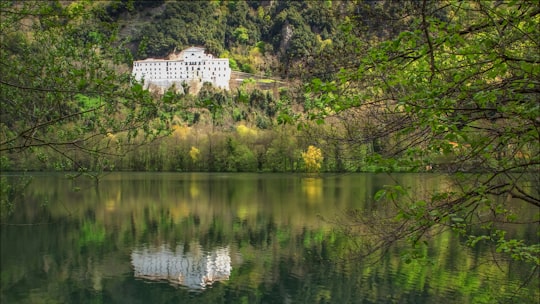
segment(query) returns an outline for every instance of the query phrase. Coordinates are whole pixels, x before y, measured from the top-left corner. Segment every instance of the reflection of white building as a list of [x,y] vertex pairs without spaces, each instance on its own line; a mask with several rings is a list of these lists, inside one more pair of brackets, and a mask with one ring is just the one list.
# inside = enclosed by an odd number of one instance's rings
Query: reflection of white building
[[176,58],[171,60],[157,59],[147,59],[138,61],[134,61],[132,73],[136,80],[140,81],[145,80],[145,86],[152,84],[162,87],[169,87],[175,84],[187,83],[188,85],[193,81],[197,81],[201,83],[208,82],[214,86],[228,90],[231,71],[228,58],[215,58],[210,54],[205,54],[205,49],[198,47],[191,47],[181,52],[179,56],[175,56]]
[[177,246],[176,251],[171,251],[168,246],[162,245],[161,247],[153,248],[145,248],[133,250],[131,257],[135,277],[156,280],[166,280],[172,283],[183,285],[189,288],[196,289],[202,289],[216,281],[228,280],[231,272],[231,260],[228,247],[219,248],[210,252],[202,252],[200,246],[193,252],[184,252],[184,246]]

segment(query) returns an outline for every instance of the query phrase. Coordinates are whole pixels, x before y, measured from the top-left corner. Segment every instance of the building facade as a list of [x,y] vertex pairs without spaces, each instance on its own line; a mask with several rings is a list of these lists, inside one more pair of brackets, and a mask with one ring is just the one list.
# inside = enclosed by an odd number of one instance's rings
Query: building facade
[[182,51],[176,58],[168,60],[162,59],[149,59],[134,61],[132,75],[139,81],[144,81],[145,88],[152,84],[162,87],[167,87],[177,83],[185,83],[189,84],[193,81],[197,81],[201,83],[209,82],[216,87],[228,90],[231,75],[231,71],[228,58],[215,58],[210,54],[206,54],[204,48],[198,47],[191,47]]

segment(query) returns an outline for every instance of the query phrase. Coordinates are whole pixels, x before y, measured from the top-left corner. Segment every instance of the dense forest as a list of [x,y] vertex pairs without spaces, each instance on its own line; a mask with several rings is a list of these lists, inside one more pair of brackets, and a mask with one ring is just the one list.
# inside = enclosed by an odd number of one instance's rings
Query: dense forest
[[[321,121],[308,128],[309,120],[301,119],[313,105],[304,94],[303,82],[314,77],[330,79],[344,66],[357,63],[356,43],[350,43],[351,30],[364,41],[371,43],[395,36],[402,23],[398,15],[407,11],[415,2],[402,6],[389,1],[373,1],[359,2],[337,1],[103,1],[93,3],[82,1],[37,3],[4,3],[5,18],[6,29],[14,25],[13,31],[4,35],[4,58],[21,65],[5,74],[6,93],[14,88],[17,93],[44,96],[52,102],[54,94],[62,94],[67,103],[56,102],[57,111],[52,116],[52,121],[64,121],[63,117],[83,118],[82,124],[62,124],[64,139],[54,138],[59,135],[50,124],[30,126],[18,134],[6,133],[4,151],[14,152],[20,148],[15,142],[16,138],[22,139],[23,153],[6,153],[2,158],[3,170],[82,170],[221,171],[373,171],[375,167],[364,162],[370,151],[379,151],[381,143],[376,141],[346,145],[334,135],[343,133],[346,128],[356,128],[347,121],[339,121],[326,125],[319,125]],[[248,78],[228,93],[205,85],[196,96],[169,92],[161,97],[152,96],[135,85],[128,94],[125,79],[133,60],[150,57],[163,58],[174,52],[193,45],[205,46],[210,53],[229,58],[232,69],[268,78],[257,81]],[[106,119],[115,108],[108,97],[101,95],[103,91],[124,99],[145,97],[160,105],[152,109],[127,109],[112,116],[114,123]],[[38,85],[52,91],[26,91],[23,84],[46,69],[72,79],[64,83],[57,79],[48,79]],[[19,108],[23,104],[7,103],[2,110],[2,121],[10,131],[21,119],[12,113],[17,112],[26,117],[36,116]],[[26,135],[37,130],[52,133],[31,143]],[[140,126],[153,119],[150,138],[140,135]],[[65,49],[54,48],[55,53],[44,53],[40,48],[55,44],[65,45]],[[75,143],[69,136],[84,135],[90,140]],[[34,32],[41,35],[44,43],[27,39]],[[29,15],[17,21],[16,9]],[[59,71],[58,61],[72,71]],[[16,28],[17,22],[27,22],[28,27]],[[78,68],[82,56],[87,68]],[[35,73],[20,73],[26,66]],[[93,120],[101,115],[104,126]],[[96,107],[107,111],[99,115]],[[32,47],[22,49],[22,42]],[[63,142],[53,146],[48,142]],[[69,47],[76,51],[68,54]],[[47,103],[38,106],[48,107]]]
[[[455,177],[459,191],[430,193],[421,197],[408,195],[408,190],[398,185],[380,190],[374,198],[397,209],[395,218],[358,218],[353,211],[347,221],[377,221],[386,224],[372,250],[382,249],[398,240],[408,240],[419,255],[427,231],[440,224],[461,234],[469,245],[488,240],[514,259],[533,263],[538,270],[540,245],[526,243],[521,237],[507,238],[503,223],[516,222],[514,199],[523,204],[540,207],[540,52],[540,7],[536,1],[280,1],[121,1],[0,1],[0,166],[1,170],[60,170],[99,178],[104,171],[119,170],[155,171],[270,172],[443,172]],[[129,76],[133,59],[162,57],[191,45],[203,46],[216,56],[229,58],[232,69],[281,80],[263,89],[251,78],[229,92],[204,85],[196,96],[169,91],[163,94],[150,93]],[[2,183],[2,207],[11,206],[19,190]],[[471,226],[484,232],[471,234]]]
[[[368,38],[389,37],[396,34],[399,28],[395,26],[399,18],[398,13],[407,11],[408,5],[403,6],[392,1],[366,1],[362,2],[340,1],[120,1],[103,6],[103,12],[99,13],[99,19],[107,24],[116,21],[119,39],[125,39],[136,59],[151,57],[164,57],[174,50],[179,50],[194,45],[205,46],[212,54],[229,57],[233,69],[251,73],[260,73],[275,76],[299,77],[302,73],[295,67],[314,67],[323,56],[323,52],[331,53],[347,44],[346,37],[340,34],[340,28],[346,20],[355,19]],[[107,33],[106,28],[97,28],[101,32]]]

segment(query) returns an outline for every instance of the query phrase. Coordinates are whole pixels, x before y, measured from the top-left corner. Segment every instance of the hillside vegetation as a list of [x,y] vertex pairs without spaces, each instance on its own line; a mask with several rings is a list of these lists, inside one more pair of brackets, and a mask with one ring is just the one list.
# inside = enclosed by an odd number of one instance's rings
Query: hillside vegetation
[[[343,132],[345,126],[339,122],[307,128],[297,126],[297,121],[306,126],[311,123],[301,118],[307,111],[302,81],[315,76],[330,78],[344,64],[355,63],[354,45],[349,45],[345,29],[355,24],[355,33],[374,41],[394,35],[397,27],[380,26],[374,19],[388,18],[400,11],[392,2],[306,1],[123,1],[6,2],[2,4],[3,22],[3,76],[5,104],[2,108],[3,146],[2,166],[4,170],[73,170],[77,171],[126,170],[179,171],[193,170],[214,171],[302,171],[307,169],[302,153],[312,146],[325,152],[317,171],[342,171],[373,170],[363,164],[371,145],[344,146],[340,141],[323,139]],[[154,95],[130,84],[128,76],[133,60],[150,57],[164,57],[191,45],[200,45],[216,55],[229,58],[232,68],[242,74],[244,81],[232,84],[230,93],[204,86],[197,96],[169,93],[162,96]],[[36,101],[31,108],[25,100],[29,98]],[[57,77],[35,77],[41,73]],[[35,89],[26,89],[30,82]]]
[[[452,2],[411,1],[158,1],[124,0],[120,1],[2,2],[2,165],[4,169],[76,170],[239,171],[328,171],[410,171],[427,170],[454,171],[487,170],[502,156],[532,162],[539,152],[532,144],[537,140],[538,57],[533,46],[537,45],[538,8],[533,5],[471,3],[467,5]],[[204,46],[212,53],[229,58],[233,69],[256,74],[258,79],[246,78],[226,92],[204,85],[197,96],[172,92],[156,95],[144,90],[129,78],[132,61],[139,58],[162,57],[192,45]],[[494,140],[499,139],[501,122],[513,117],[509,138],[495,145],[488,160],[482,158],[471,141],[492,130]],[[305,166],[311,162],[305,156],[311,146],[322,151],[319,166]],[[514,144],[514,136],[523,132],[532,138],[526,142]],[[496,148],[511,151],[495,154]],[[506,100],[512,94],[517,100]]]
[[120,40],[128,44],[136,60],[151,57],[161,58],[176,50],[180,50],[193,45],[206,47],[208,51],[218,56],[230,58],[232,68],[239,71],[283,77],[299,77],[302,73],[297,68],[315,68],[318,60],[347,44],[347,37],[341,34],[341,28],[347,20],[354,20],[355,24],[361,27],[364,36],[373,39],[394,36],[399,30],[399,14],[407,11],[409,5],[398,4],[393,1],[291,1],[285,0],[271,1],[102,1],[96,9],[101,25],[96,29],[107,35],[115,26]]

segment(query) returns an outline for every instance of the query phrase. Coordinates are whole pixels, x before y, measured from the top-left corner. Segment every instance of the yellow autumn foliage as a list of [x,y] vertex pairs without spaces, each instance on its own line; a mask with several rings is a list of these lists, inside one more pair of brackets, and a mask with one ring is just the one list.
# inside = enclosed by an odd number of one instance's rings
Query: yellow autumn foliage
[[185,140],[188,136],[190,134],[191,128],[187,126],[177,125],[175,125],[171,128],[173,128],[173,136],[179,139]]
[[250,128],[244,125],[238,125],[236,129],[239,135],[244,138],[246,137],[251,138],[255,138],[257,135],[257,130],[253,129]]
[[320,171],[322,163],[322,162],[324,158],[320,149],[311,145],[310,144],[307,151],[301,153],[303,159],[306,166],[306,170],[311,173],[315,173]]
[[189,154],[193,162],[196,162],[199,158],[200,154],[200,150],[197,148],[192,146],[189,152]]

